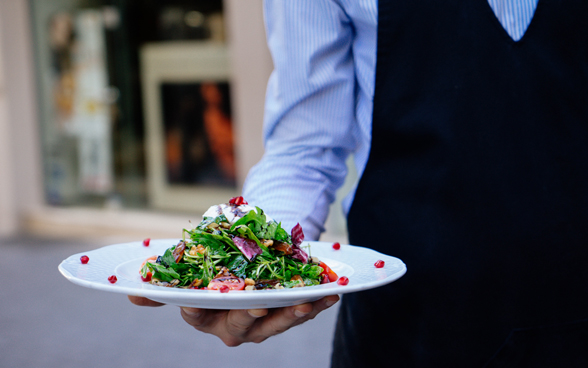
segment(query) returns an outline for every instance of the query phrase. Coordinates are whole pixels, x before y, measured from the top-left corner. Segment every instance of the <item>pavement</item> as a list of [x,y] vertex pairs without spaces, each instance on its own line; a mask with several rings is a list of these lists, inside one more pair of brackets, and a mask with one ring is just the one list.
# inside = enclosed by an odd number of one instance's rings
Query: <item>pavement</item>
[[94,290],[75,285],[64,278],[56,268],[62,260],[73,254],[98,248],[115,242],[113,238],[95,239],[50,239],[28,236],[21,236],[0,241],[0,368],[102,367],[115,368],[175,367],[227,367],[240,368],[269,366],[273,368],[328,367],[338,305],[322,313],[313,320],[259,344],[245,344],[238,347],[227,348],[217,337],[198,332],[182,320],[178,307],[166,306],[157,308],[139,307],[130,303],[124,295]]

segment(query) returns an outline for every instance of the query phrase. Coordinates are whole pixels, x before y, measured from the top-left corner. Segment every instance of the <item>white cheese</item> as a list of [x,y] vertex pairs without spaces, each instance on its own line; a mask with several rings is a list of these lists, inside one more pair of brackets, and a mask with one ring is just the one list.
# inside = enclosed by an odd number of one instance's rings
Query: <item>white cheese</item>
[[[245,204],[238,206],[227,204],[212,205],[203,215],[203,217],[217,217],[223,213],[231,225],[252,210],[257,211],[255,207]],[[268,222],[273,221],[266,213],[266,221]]]

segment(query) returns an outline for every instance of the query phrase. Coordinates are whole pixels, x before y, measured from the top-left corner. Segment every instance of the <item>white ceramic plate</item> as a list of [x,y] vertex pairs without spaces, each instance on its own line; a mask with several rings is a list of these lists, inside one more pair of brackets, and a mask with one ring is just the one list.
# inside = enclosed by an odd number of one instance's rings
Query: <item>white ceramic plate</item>
[[[406,267],[402,261],[397,258],[382,254],[370,249],[343,244],[339,250],[333,250],[332,243],[320,242],[304,242],[304,245],[310,244],[310,254],[317,257],[328,265],[340,276],[347,276],[350,282],[343,287],[335,282],[316,286],[289,289],[271,290],[231,291],[227,293],[211,290],[194,290],[154,286],[141,280],[139,270],[142,263],[146,258],[155,255],[162,255],[166,249],[178,243],[178,239],[153,239],[147,248],[140,242],[117,244],[70,256],[59,265],[59,271],[70,281],[79,285],[100,290],[144,297],[160,302],[173,305],[214,309],[242,309],[283,307],[316,300],[329,295],[350,293],[375,288],[397,280],[406,272]],[[373,263],[382,259],[385,263],[384,268],[376,268]],[[107,279],[113,274],[119,280],[112,285]],[[82,264],[80,258],[83,254],[89,257],[88,264]]]

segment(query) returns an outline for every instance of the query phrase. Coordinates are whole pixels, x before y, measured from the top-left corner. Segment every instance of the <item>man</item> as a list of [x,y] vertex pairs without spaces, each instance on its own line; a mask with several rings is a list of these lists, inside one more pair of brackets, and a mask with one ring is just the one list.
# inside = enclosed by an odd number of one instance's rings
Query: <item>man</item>
[[[344,160],[352,152],[361,178],[347,205],[350,242],[399,257],[409,266],[406,276],[388,286],[343,297],[335,340],[333,367],[387,366],[412,367],[588,366],[588,300],[587,295],[588,171],[588,3],[581,1],[422,0],[409,2],[382,0],[375,2],[313,0],[292,2],[266,1],[268,40],[276,68],[268,87],[265,129],[266,155],[251,172],[244,190],[245,197],[288,225],[300,220],[306,233],[316,240],[326,217],[326,209],[345,175]],[[217,335],[230,345],[261,340],[312,317],[336,300],[332,298],[311,304],[276,310],[216,312],[188,309],[182,312],[186,321],[197,328]]]

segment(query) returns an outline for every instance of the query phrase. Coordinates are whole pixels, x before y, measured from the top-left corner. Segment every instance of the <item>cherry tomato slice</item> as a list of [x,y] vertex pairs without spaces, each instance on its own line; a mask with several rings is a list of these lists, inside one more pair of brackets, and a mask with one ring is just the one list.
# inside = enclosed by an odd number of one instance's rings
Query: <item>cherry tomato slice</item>
[[207,289],[210,290],[220,290],[221,292],[225,292],[229,290],[243,290],[245,287],[245,283],[243,279],[237,277],[230,276],[226,277],[215,278],[209,282]]
[[141,273],[141,280],[145,282],[147,282],[151,281],[152,277],[152,271],[151,273],[150,271],[146,273],[146,276],[143,276]]
[[338,275],[328,266],[323,262],[321,261],[319,264],[319,266],[323,268],[323,273],[322,271],[321,275],[327,275],[329,279],[330,282],[333,282],[337,280],[338,279]]
[[156,260],[158,256],[150,256],[152,257],[148,257],[141,265],[140,269],[142,269],[144,265],[148,262],[155,263]]
[[151,281],[152,277],[152,272],[148,271],[144,276],[143,273],[143,269],[145,265],[147,262],[154,263],[156,262],[157,256],[152,256],[148,258],[147,258],[142,264],[139,271],[142,281],[147,282]]

